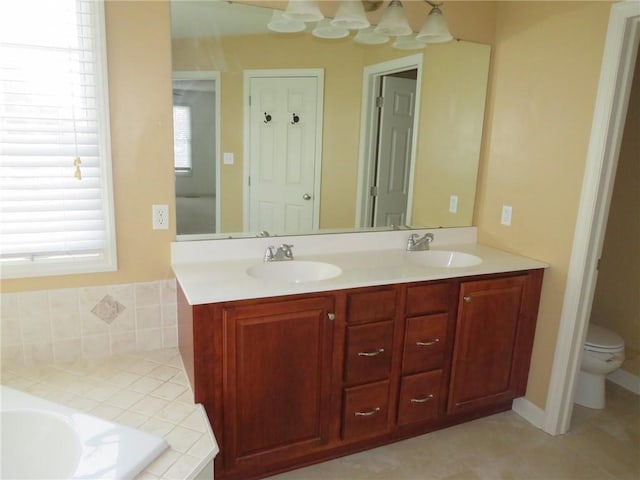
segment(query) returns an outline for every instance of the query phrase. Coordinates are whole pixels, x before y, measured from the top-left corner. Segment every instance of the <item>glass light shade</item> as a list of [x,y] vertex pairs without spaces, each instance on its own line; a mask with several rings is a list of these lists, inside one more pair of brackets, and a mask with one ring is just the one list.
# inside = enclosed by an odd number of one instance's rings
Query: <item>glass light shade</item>
[[379,34],[389,36],[402,36],[411,34],[412,30],[408,23],[404,10],[400,1],[398,0],[392,0],[388,7],[386,8],[378,25],[374,31]]
[[429,43],[444,43],[453,40],[453,37],[449,31],[444,17],[441,11],[438,7],[434,7],[427,17],[423,26],[417,35],[417,39]]
[[296,20],[306,22],[317,22],[323,19],[324,17],[317,4],[316,0],[289,0],[286,10],[284,12],[284,17],[292,20]]
[[388,36],[378,34],[374,32],[375,27],[370,27],[358,31],[354,38],[354,41],[361,44],[370,45],[378,45],[387,43],[389,40]]
[[322,19],[316,26],[312,31],[312,35],[319,38],[328,39],[338,39],[343,38],[349,35],[349,31],[345,28],[337,26],[332,25],[329,19]]
[[289,18],[284,17],[283,12],[278,10],[274,10],[270,22],[266,25],[269,30],[281,33],[291,33],[300,32],[306,29],[306,24],[302,21],[287,19]]
[[342,0],[334,18],[331,22],[332,25],[348,29],[363,29],[369,27],[370,23],[367,18],[361,0]]
[[403,50],[407,50],[422,49],[426,47],[426,42],[417,39],[416,35],[412,35],[404,36],[397,37],[395,41],[392,46],[393,48]]

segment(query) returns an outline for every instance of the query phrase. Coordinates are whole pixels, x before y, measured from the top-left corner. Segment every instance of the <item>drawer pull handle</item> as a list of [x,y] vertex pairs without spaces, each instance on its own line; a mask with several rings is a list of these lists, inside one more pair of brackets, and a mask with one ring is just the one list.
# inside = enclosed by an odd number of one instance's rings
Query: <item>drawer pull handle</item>
[[373,357],[379,355],[385,351],[384,348],[380,348],[376,350],[369,352],[358,352],[357,356],[369,357]]
[[365,412],[356,411],[354,415],[357,416],[364,416],[366,417],[374,415],[378,412],[380,411],[380,407],[375,407],[375,408],[369,411]]
[[421,398],[413,398],[409,401],[412,403],[425,403],[434,398],[433,394],[429,394],[428,396]]
[[425,341],[417,341],[416,344],[418,346],[431,346],[438,343],[439,342],[439,338],[434,338],[436,339]]

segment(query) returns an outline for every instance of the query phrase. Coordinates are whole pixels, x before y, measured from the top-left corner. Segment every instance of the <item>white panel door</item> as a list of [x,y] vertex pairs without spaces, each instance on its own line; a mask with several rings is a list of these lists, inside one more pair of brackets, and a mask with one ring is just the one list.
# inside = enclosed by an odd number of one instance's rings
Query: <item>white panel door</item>
[[317,95],[317,77],[252,77],[250,83],[250,93],[249,190],[249,227],[252,232],[266,231],[287,234],[312,231],[313,226],[313,214],[316,195],[314,191],[315,175],[318,100]]
[[380,121],[378,144],[378,163],[376,180],[377,190],[377,195],[374,206],[374,226],[404,225],[406,220],[409,184],[412,137],[413,132],[416,83],[413,79],[385,76],[382,80],[382,94],[383,100]]

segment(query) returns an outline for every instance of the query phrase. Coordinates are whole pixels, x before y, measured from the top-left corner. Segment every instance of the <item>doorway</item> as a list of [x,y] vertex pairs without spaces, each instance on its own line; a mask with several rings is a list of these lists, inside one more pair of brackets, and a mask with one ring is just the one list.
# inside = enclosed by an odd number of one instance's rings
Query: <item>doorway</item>
[[570,424],[577,378],[597,277],[597,264],[601,254],[607,220],[633,76],[640,40],[640,15],[634,2],[622,2],[612,5],[609,21],[586,166],[562,311],[547,400],[542,423],[543,430],[554,435],[566,433]]
[[244,230],[251,232],[268,232],[272,234],[294,234],[312,231],[318,228],[319,214],[320,171],[322,136],[323,71],[318,69],[286,70],[245,70],[245,88],[247,100],[245,107],[245,142],[246,160],[245,164]]
[[218,197],[220,186],[218,167],[219,149],[219,74],[215,72],[197,72],[183,71],[173,73],[173,116],[174,138],[174,163],[176,206],[176,231],[178,240],[190,240],[212,238],[220,229],[220,207]]
[[420,93],[422,81],[423,54],[419,54],[366,67],[363,76],[363,92],[358,187],[358,204],[356,212],[356,228],[395,226],[410,224],[411,218],[416,149],[419,118]]

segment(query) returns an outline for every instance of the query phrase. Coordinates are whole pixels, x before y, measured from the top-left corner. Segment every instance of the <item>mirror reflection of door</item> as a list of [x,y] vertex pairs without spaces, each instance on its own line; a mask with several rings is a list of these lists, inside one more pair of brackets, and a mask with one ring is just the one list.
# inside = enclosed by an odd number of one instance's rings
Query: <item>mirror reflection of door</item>
[[319,79],[315,76],[284,75],[280,76],[250,76],[249,81],[249,145],[248,212],[249,232],[301,233],[310,231],[317,227],[316,215],[318,198],[316,176],[316,169],[319,158],[317,147],[322,136],[317,118],[318,111],[322,108],[318,93]]
[[380,94],[378,104],[378,121],[377,144],[375,163],[375,183],[372,193],[373,198],[372,227],[377,227],[406,224],[407,215],[412,139],[414,124],[415,98],[417,71],[415,69],[381,77]]
[[173,78],[174,155],[176,206],[176,228],[178,236],[215,234],[217,230],[216,205],[216,151],[216,79],[187,79]]

